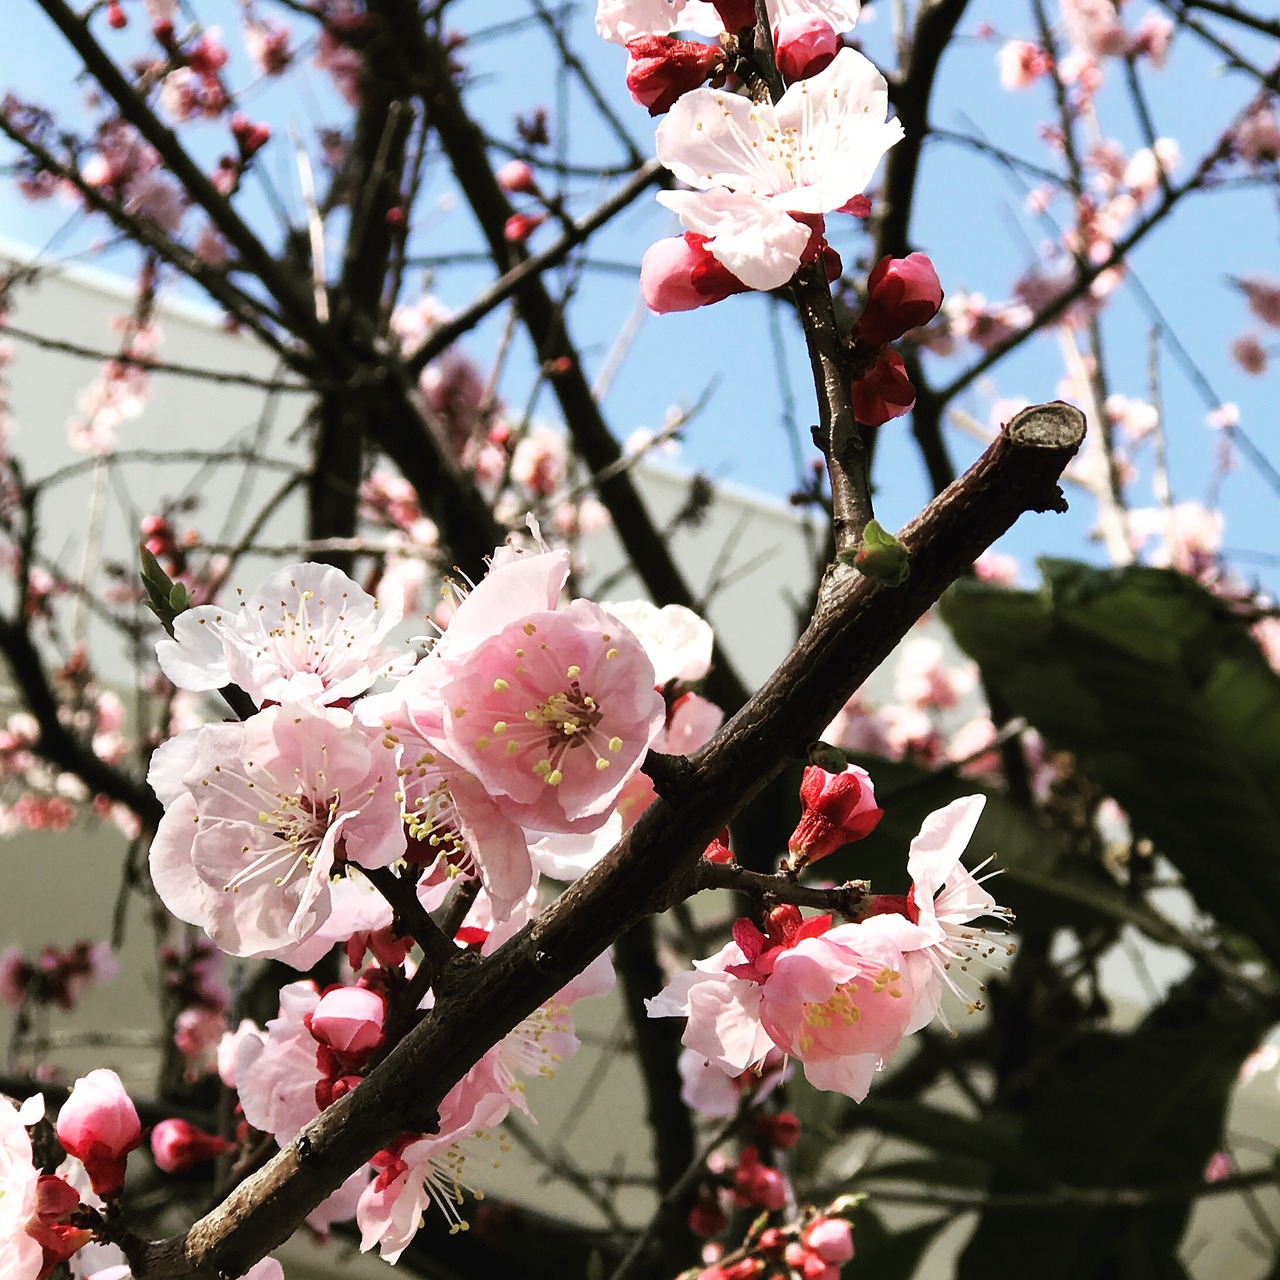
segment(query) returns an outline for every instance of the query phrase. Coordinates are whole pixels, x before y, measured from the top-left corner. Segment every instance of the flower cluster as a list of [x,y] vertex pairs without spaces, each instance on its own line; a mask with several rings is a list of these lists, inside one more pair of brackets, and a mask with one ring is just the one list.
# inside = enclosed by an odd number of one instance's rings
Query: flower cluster
[[[221,949],[241,957],[285,954],[318,933],[333,909],[332,883],[353,866],[373,871],[406,859],[480,877],[501,920],[528,894],[534,875],[530,845],[545,837],[589,834],[601,828],[666,721],[666,707],[643,645],[620,620],[585,599],[561,605],[569,558],[562,552],[504,549],[495,554],[490,574],[461,600],[442,638],[421,661],[384,643],[400,619],[340,572],[318,565],[291,565],[234,607],[202,606],[184,612],[158,651],[163,670],[180,687],[206,691],[234,682],[261,708],[242,723],[205,725],[168,740],[153,755],[149,778],[166,811],[151,850],[152,879],[170,911],[203,928]],[[391,692],[363,697],[380,677],[397,681]]]
[[[911,845],[906,866],[913,885],[906,897],[868,896],[857,919],[836,925],[831,914],[805,917],[796,906],[772,907],[760,926],[747,918],[736,921],[731,942],[675,979],[648,1006],[651,1016],[685,1016],[685,1046],[729,1077],[760,1069],[775,1050],[800,1062],[811,1085],[863,1099],[877,1070],[895,1053],[902,1038],[927,1024],[938,1013],[944,988],[958,992],[971,1010],[982,1006],[978,995],[963,985],[972,962],[989,960],[999,948],[973,919],[1006,915],[960,861],[983,809],[984,797],[971,795],[931,815]],[[840,804],[839,775],[806,778],[806,815],[796,833],[814,833],[806,847],[829,852],[839,843],[865,835],[873,824],[852,819],[860,804]],[[843,835],[829,838],[831,819],[810,820],[823,807],[842,810]]]

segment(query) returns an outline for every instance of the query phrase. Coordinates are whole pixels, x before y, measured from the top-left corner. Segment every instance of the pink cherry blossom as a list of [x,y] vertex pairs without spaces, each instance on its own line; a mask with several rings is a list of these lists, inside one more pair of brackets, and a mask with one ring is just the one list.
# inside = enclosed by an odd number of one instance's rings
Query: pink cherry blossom
[[977,682],[977,671],[975,665],[956,656],[949,663],[941,644],[932,638],[917,636],[909,639],[901,646],[894,672],[895,695],[903,702],[911,706],[926,708],[949,709],[958,705],[962,698],[974,688]]
[[36,1280],[42,1268],[43,1252],[39,1244],[26,1230],[26,1225],[36,1210],[39,1171],[34,1167],[31,1143],[22,1114],[5,1098],[0,1096],[0,1280]]
[[347,1178],[339,1188],[317,1206],[306,1218],[306,1225],[325,1242],[330,1238],[331,1228],[334,1223],[349,1221],[355,1218],[360,1197],[370,1182],[372,1171],[368,1165],[364,1165]]
[[843,49],[822,73],[791,86],[777,103],[757,103],[721,90],[698,89],[681,96],[657,130],[658,158],[682,181],[700,190],[660,193],[659,200],[678,214],[686,229],[709,237],[707,247],[724,266],[751,288],[770,289],[784,285],[798,269],[812,229],[792,216],[834,213],[865,190],[884,152],[904,135],[900,122],[887,120],[887,84],[871,62],[853,49]]
[[779,1050],[760,1021],[761,984],[737,976],[730,970],[747,963],[747,957],[736,941],[729,943],[707,959],[694,961],[693,969],[676,975],[658,996],[645,1000],[649,1017],[682,1016],[688,1019],[682,1042],[700,1057],[733,1078],[762,1065],[770,1053]]
[[478,874],[499,918],[505,919],[529,891],[534,876],[527,838],[521,825],[506,815],[485,786],[447,755],[440,744],[444,741],[445,707],[432,686],[439,677],[438,663],[429,659],[401,682],[392,694],[366,699],[359,707],[362,720],[379,728],[394,754],[399,799],[409,841],[407,853],[414,861],[430,864],[442,858],[451,873]]
[[1024,40],[1009,40],[1002,45],[997,55],[1000,83],[1005,90],[1014,91],[1026,88],[1052,69],[1052,59],[1041,47]]
[[806,1078],[817,1088],[841,1092],[859,1101],[865,1097],[875,1072],[894,1052],[912,1020],[916,999],[900,946],[908,930],[889,924],[864,923],[839,926],[819,935],[799,937],[795,943],[754,958],[753,965],[768,960],[768,973],[764,973],[759,1017],[774,1043],[803,1062]]
[[103,1197],[115,1197],[123,1190],[126,1156],[141,1143],[141,1127],[136,1110],[115,1072],[100,1067],[77,1080],[68,1099],[60,1109],[56,1125],[57,1136],[65,1150],[84,1164],[94,1192]]
[[[665,707],[654,687],[653,669],[640,644],[621,622],[590,602],[579,599],[560,611],[527,613],[479,643],[459,661],[451,649],[445,664],[447,677],[440,691],[446,710],[439,746],[491,793],[502,812],[521,825],[547,832],[584,832],[599,827],[665,721]],[[464,612],[460,609],[444,640],[449,641]]]
[[323,564],[303,563],[288,566],[269,577],[257,593],[233,607],[200,605],[177,616],[173,637],[157,643],[157,656],[163,671],[179,687],[195,691],[212,690],[233,682],[259,703],[303,700],[325,705],[362,694],[380,677],[401,675],[413,665],[413,654],[406,649],[381,649],[388,634],[401,620],[397,609],[381,605],[343,572]]
[[151,875],[164,904],[181,919],[202,926],[218,946],[232,955],[263,955],[308,937],[329,916],[329,879],[345,858],[373,867],[387,866],[404,853],[403,823],[395,789],[394,762],[389,750],[359,726],[348,711],[276,706],[237,724],[208,725],[165,742],[152,758],[149,781],[166,808],[151,849]]
[[[974,963],[989,963],[994,953],[1013,953],[1010,944],[993,941],[986,929],[971,922],[983,916],[1007,919],[1009,915],[960,861],[981,816],[986,797],[977,795],[962,798],[929,815],[911,844],[907,865],[913,886],[906,901],[886,900],[882,909],[890,914],[901,910],[914,925],[897,938],[917,988],[918,1000],[907,1030],[913,1031],[924,1025],[937,1013],[944,989],[958,993],[972,1012],[983,1004],[970,988],[976,983],[967,976]],[[871,915],[864,924],[894,918],[899,929],[905,922],[901,916]]]
[[456,1231],[463,1224],[458,1207],[462,1202],[467,1139],[500,1123],[510,1107],[505,1097],[473,1090],[465,1079],[448,1094],[440,1106],[440,1129],[431,1136],[407,1135],[371,1160],[377,1174],[360,1196],[356,1216],[361,1233],[361,1251],[368,1251],[376,1245],[383,1260],[394,1263],[415,1235],[426,1210],[435,1204]]
[[278,1018],[268,1020],[265,1032],[241,1035],[236,1046],[235,1073],[236,1087],[246,1120],[257,1130],[272,1134],[281,1145],[291,1141],[304,1126],[321,1113],[314,1089],[321,1076],[317,1061],[317,1043],[303,1020],[319,1004],[319,994],[310,980],[291,983],[281,988]]
[[861,1101],[881,1063],[893,1054],[914,1013],[914,992],[898,943],[914,937],[909,921],[884,919],[830,929],[829,916],[801,920],[796,908],[783,907],[772,913],[767,937],[745,920],[735,925],[735,940],[706,961],[695,962],[694,972],[678,975],[658,997],[646,1002],[650,1016],[687,1015],[684,1044],[732,1076],[762,1063],[772,1047],[802,1061],[807,1079],[817,1088],[838,1091]]

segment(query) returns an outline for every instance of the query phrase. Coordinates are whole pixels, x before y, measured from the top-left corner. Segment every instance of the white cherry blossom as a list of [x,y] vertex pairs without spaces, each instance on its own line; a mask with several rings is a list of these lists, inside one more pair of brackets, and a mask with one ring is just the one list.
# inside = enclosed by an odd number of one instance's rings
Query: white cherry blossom
[[659,193],[659,201],[676,212],[686,229],[708,237],[707,249],[732,273],[753,289],[773,289],[786,283],[797,270],[811,230],[791,215],[820,216],[840,209],[865,189],[885,152],[904,135],[900,122],[887,119],[887,82],[870,61],[855,50],[843,49],[822,73],[791,86],[777,103],[756,103],[723,90],[697,89],[680,97],[657,130],[657,156],[678,179],[700,190]]
[[[724,33],[724,25],[710,0],[598,0],[595,22],[598,34],[607,41],[622,45],[639,35],[666,35],[676,31],[714,37]],[[776,26],[781,18],[798,14],[814,14],[826,18],[835,30],[842,32],[853,28],[860,12],[860,0],[770,0],[767,6],[772,25]]]
[[173,639],[159,641],[156,654],[163,672],[180,688],[204,692],[235,682],[260,706],[264,702],[306,701],[325,706],[363,693],[380,677],[402,675],[412,667],[415,655],[406,647],[384,650],[379,647],[402,618],[399,609],[382,605],[345,574],[330,566],[308,562],[287,566],[269,577],[257,593],[231,606],[203,605],[185,611],[175,619]]

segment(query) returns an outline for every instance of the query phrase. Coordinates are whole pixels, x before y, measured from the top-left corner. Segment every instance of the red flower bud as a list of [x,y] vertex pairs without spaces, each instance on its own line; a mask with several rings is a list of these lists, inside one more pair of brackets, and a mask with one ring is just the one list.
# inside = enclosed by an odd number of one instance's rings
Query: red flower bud
[[902,260],[886,256],[874,268],[868,280],[868,302],[855,327],[856,336],[869,344],[880,345],[896,340],[910,330],[928,322],[940,309],[944,293],[930,258],[921,253],[912,253]]
[[172,1174],[182,1173],[198,1164],[235,1150],[235,1143],[209,1133],[182,1119],[175,1118],[159,1122],[151,1134],[151,1150],[157,1166],[164,1172]]
[[783,1110],[775,1115],[758,1115],[756,1126],[762,1138],[774,1148],[786,1150],[794,1146],[798,1140],[801,1132],[801,1121],[792,1113]]
[[734,861],[734,856],[729,846],[729,834],[727,826],[721,830],[703,852],[702,858],[710,863],[729,864]]
[[873,830],[884,813],[876,806],[872,782],[866,771],[850,764],[843,773],[833,774],[817,766],[808,766],[804,771],[800,792],[803,808],[801,819],[788,842],[793,866],[802,866],[826,856],[847,843],[863,838]]
[[830,22],[817,14],[791,14],[781,18],[773,32],[776,59],[779,71],[790,84],[816,75],[832,62],[840,46],[839,37]]
[[682,94],[697,87],[724,70],[724,54],[720,47],[667,36],[644,34],[627,41],[628,61],[626,83],[633,99],[653,116],[666,112]]
[[694,1234],[702,1238],[714,1236],[724,1229],[727,1223],[727,1219],[719,1204],[714,1192],[703,1190],[689,1215],[689,1227]]
[[106,10],[106,19],[110,27],[117,30],[125,28],[129,22],[127,17],[117,0],[112,0]]
[[658,241],[647,250],[642,261],[640,278],[641,290],[649,309],[657,314],[689,310],[716,302],[734,294],[749,291],[749,287],[742,283],[705,248],[708,237],[688,231],[682,236]]
[[243,159],[248,159],[264,146],[271,136],[271,131],[268,125],[253,123],[241,113],[237,113],[230,119],[230,127]]
[[909,412],[915,402],[915,392],[900,354],[889,346],[880,351],[874,364],[859,378],[852,383],[851,396],[855,417],[859,422],[869,426],[876,426]]
[[533,231],[545,221],[545,215],[535,215],[516,213],[507,219],[504,230],[504,236],[509,243],[518,244],[524,244]]

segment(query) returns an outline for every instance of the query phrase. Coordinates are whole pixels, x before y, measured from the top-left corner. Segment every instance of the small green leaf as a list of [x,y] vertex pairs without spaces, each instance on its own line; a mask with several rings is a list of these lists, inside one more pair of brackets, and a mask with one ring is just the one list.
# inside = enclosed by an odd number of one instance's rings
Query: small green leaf
[[852,566],[865,576],[888,586],[898,586],[905,580],[909,571],[909,557],[905,545],[873,519],[865,527],[862,539],[855,552],[840,552],[839,557],[842,563]]

